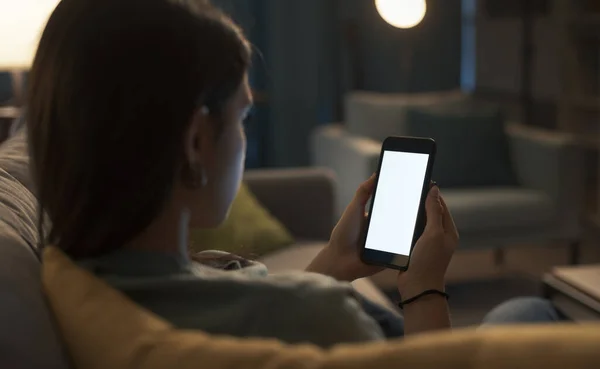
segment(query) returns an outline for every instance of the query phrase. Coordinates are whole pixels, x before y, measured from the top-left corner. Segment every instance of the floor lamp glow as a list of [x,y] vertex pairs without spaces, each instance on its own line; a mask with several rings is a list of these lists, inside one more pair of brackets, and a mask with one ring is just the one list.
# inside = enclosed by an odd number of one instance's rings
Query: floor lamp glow
[[0,71],[7,71],[11,73],[14,99],[14,105],[19,106],[23,103],[24,74],[31,66],[41,34],[50,15],[60,0],[0,0]]
[[424,19],[427,9],[426,0],[375,0],[375,5],[380,16],[389,24],[397,28],[408,29],[416,26]]
[[[387,22],[391,26],[402,29],[408,29],[417,26],[425,17],[427,10],[426,0],[375,0],[375,6],[381,18]],[[403,42],[405,46],[402,53],[402,74],[404,78],[405,92],[411,92],[411,80],[410,76],[413,69],[414,49],[413,44],[415,35],[409,35],[407,34],[403,36]]]

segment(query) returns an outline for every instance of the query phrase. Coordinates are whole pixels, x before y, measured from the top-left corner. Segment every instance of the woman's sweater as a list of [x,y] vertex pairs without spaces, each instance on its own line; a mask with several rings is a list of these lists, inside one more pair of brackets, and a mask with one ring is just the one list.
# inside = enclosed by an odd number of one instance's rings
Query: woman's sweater
[[201,253],[203,264],[192,261],[186,256],[125,249],[102,257],[79,263],[138,303],[181,328],[202,330],[209,333],[243,337],[255,337],[274,338],[290,343],[311,343],[324,347],[340,343],[378,340],[384,338],[380,326],[363,311],[350,284],[340,282],[322,275],[303,272],[270,275],[263,264],[246,260],[232,260],[225,254],[217,252]]

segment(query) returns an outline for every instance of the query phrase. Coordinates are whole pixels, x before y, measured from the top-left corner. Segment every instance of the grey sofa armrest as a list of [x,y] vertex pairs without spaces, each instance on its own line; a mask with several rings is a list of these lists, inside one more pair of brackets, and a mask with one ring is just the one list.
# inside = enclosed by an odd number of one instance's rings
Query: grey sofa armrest
[[317,168],[254,170],[246,172],[244,179],[251,190],[263,205],[292,232],[295,238],[309,240],[328,240],[336,219],[334,219],[335,199],[335,182],[334,175],[330,170]]
[[27,187],[33,188],[29,173],[29,164],[26,139],[22,132],[18,135],[2,143],[0,147],[0,324],[0,362],[4,366],[17,369],[35,368],[66,369],[68,361],[60,341],[60,336],[42,293],[40,270],[40,263],[34,251],[38,238],[37,225],[38,211],[36,198]]
[[339,185],[337,195],[337,211],[338,217],[353,197],[360,184],[370,177],[377,169],[381,148],[381,142],[369,138],[350,135],[342,125],[333,124],[316,128],[311,137],[311,151],[313,164],[324,167],[333,168]]
[[584,159],[583,152],[577,145],[574,137],[570,135],[552,132],[512,124],[508,129],[508,134],[511,139],[511,147],[519,181],[525,187],[541,190],[550,196],[556,202],[558,214],[565,225],[572,229],[572,234],[577,234],[579,230],[579,216],[581,215],[584,189]]

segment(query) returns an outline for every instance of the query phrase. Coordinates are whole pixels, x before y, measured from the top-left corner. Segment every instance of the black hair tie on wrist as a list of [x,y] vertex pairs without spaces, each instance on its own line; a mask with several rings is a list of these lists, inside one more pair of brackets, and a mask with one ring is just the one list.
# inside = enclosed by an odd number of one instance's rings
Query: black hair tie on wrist
[[447,300],[448,300],[450,296],[446,293],[442,291],[433,289],[429,290],[427,290],[415,296],[410,298],[403,301],[398,302],[398,305],[400,309],[402,309],[407,305],[411,303],[416,301],[425,296],[432,295],[438,295],[443,297]]

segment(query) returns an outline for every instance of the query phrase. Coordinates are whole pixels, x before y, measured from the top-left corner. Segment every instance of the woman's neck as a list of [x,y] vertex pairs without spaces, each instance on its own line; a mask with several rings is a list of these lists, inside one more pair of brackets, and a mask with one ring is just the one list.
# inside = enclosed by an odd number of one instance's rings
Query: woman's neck
[[178,255],[185,255],[187,258],[188,250],[188,239],[190,216],[190,212],[186,209],[167,209],[160,214],[146,229],[126,246],[127,248],[148,251],[155,251]]

